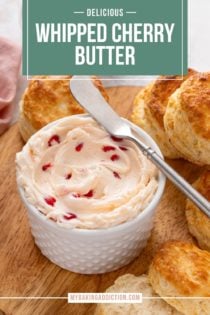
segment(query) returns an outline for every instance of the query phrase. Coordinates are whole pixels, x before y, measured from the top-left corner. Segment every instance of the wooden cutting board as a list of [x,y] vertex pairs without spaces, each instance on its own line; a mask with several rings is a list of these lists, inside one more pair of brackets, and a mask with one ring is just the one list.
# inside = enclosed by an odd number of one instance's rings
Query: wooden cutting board
[[[0,299],[0,309],[7,315],[66,315],[70,314],[83,315],[93,314],[95,305],[87,304],[77,304],[73,305],[67,304],[67,292],[102,292],[113,283],[116,278],[126,273],[131,273],[135,275],[140,275],[146,271],[155,252],[163,242],[172,239],[176,239],[189,241],[193,241],[189,233],[187,228],[184,210],[185,206],[185,198],[172,184],[167,183],[165,192],[161,202],[157,209],[154,229],[147,246],[136,260],[127,266],[116,271],[101,275],[81,275],[69,272],[58,267],[46,259],[35,245],[29,229],[26,212],[19,198],[16,186],[15,169],[15,153],[21,150],[23,144],[18,131],[18,125],[16,124],[9,129],[0,139],[0,243],[1,247],[0,272],[0,296],[9,298]],[[140,89],[137,87],[118,87],[107,89],[110,98],[110,102],[119,114],[128,118],[131,111],[133,99]],[[194,181],[201,171],[201,169],[183,160],[168,161],[174,168],[190,182]],[[30,297],[51,297],[51,299],[31,299]],[[27,299],[18,299],[14,297],[28,297]]]

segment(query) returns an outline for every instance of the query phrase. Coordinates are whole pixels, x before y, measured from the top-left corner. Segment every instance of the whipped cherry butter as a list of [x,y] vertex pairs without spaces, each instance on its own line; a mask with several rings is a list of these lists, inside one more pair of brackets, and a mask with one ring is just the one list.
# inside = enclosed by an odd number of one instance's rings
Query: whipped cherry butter
[[157,189],[157,170],[151,163],[140,151],[135,144],[127,140],[112,137],[92,119],[86,116],[79,116],[75,115],[55,122],[41,130],[32,136],[21,152],[17,154],[16,160],[17,168],[17,179],[19,186],[23,189],[26,199],[39,211],[58,224],[69,228],[92,229],[108,228],[130,220],[138,215],[149,204]]

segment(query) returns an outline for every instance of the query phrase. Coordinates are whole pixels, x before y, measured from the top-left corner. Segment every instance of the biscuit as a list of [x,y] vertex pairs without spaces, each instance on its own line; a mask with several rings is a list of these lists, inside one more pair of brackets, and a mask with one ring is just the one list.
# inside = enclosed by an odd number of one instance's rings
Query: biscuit
[[[31,135],[44,126],[53,121],[63,117],[71,115],[84,113],[84,111],[74,98],[70,91],[69,86],[69,81],[71,78],[71,76],[58,76],[54,77],[44,76],[38,76],[33,78],[30,82],[21,99],[20,104],[19,129],[22,136],[25,141],[29,139]],[[99,89],[104,97],[108,100],[108,97],[100,81],[93,77],[94,83]]]
[[143,293],[143,303],[121,304],[122,303],[112,304],[98,304],[96,308],[95,315],[126,315],[124,314],[131,315],[151,315],[155,314],[168,315],[179,315],[180,313],[170,306],[164,300],[160,299],[144,299],[144,295],[146,297],[158,297],[153,290],[149,282],[147,275],[142,275],[139,277],[129,274],[120,277],[115,281],[114,285],[107,289],[106,293]]
[[[155,256],[149,269],[149,279],[154,290],[158,294],[166,301],[180,312],[187,315],[206,315],[210,314],[210,253],[199,248],[192,244],[179,241],[169,241],[159,250]],[[195,299],[183,299],[186,297],[195,297]],[[183,297],[180,299],[173,297]],[[198,297],[203,297],[203,299],[198,299]]]
[[[201,211],[199,209],[192,201],[188,200],[187,199],[186,206],[186,216],[190,233],[196,238],[198,242],[200,247],[203,249],[209,250],[210,252],[210,218]],[[210,203],[210,170],[206,170],[200,177],[193,185]]]
[[182,84],[180,88],[176,90],[174,94],[170,97],[164,118],[164,124],[166,132],[172,144],[182,155],[186,159],[198,165],[210,165],[210,72],[208,73],[199,73],[195,74],[189,78]]
[[133,110],[131,116],[131,121],[139,126],[152,136],[159,146],[164,156],[170,158],[177,158],[181,157],[180,153],[172,146],[165,132],[163,121],[169,97],[176,91],[185,80],[196,71],[189,69],[188,75],[185,76],[183,80],[180,76],[161,76],[154,81],[141,91],[136,97],[134,101],[134,105]]

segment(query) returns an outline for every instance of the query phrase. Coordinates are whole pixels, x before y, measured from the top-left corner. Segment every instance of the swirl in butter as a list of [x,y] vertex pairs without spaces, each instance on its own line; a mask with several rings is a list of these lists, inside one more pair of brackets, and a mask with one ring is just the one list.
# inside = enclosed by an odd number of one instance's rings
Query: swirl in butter
[[135,144],[127,140],[112,137],[92,119],[86,116],[72,116],[55,122],[48,127],[41,130],[32,136],[21,152],[17,154],[16,160],[17,168],[17,181],[24,191],[25,196],[30,204],[34,205],[39,211],[62,226],[85,229],[99,229],[118,225],[135,217],[149,204],[157,189],[157,170],[151,163],[140,151]]

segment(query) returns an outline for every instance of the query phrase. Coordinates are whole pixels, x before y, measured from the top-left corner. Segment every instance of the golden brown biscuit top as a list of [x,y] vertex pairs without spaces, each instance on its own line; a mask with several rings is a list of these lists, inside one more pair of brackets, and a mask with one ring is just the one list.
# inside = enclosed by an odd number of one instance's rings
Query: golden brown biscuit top
[[210,139],[210,72],[208,73],[198,73],[190,77],[182,86],[180,90],[180,100],[182,109],[186,112],[187,115],[192,127],[198,134],[206,139]]
[[[84,111],[77,102],[74,98],[69,89],[69,81],[71,78],[71,76],[57,76],[53,77],[45,76],[37,76],[30,82],[22,98],[23,104],[23,114],[29,121],[35,129],[39,129],[44,126],[50,122],[69,115],[84,113]],[[107,99],[107,95],[100,81],[93,78],[95,84]],[[50,78],[55,80],[47,80]]]
[[169,97],[175,92],[177,88],[179,88],[184,81],[195,72],[194,70],[190,69],[189,69],[188,73],[185,77],[184,75],[183,81],[181,76],[161,76],[157,78],[151,86],[151,88],[148,93],[145,93],[144,99],[151,112],[158,122],[162,128],[164,128],[163,121],[163,117],[165,113]]
[[202,250],[198,248],[194,245],[189,243],[185,243],[180,241],[169,241],[162,247],[153,260],[152,265],[171,285],[175,286],[179,293],[184,296],[195,296],[210,297],[210,253],[206,251]]
[[210,201],[210,170],[206,170],[193,185],[206,199]]

